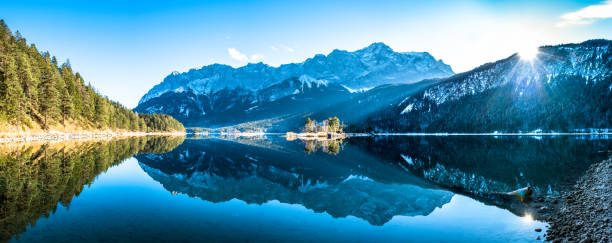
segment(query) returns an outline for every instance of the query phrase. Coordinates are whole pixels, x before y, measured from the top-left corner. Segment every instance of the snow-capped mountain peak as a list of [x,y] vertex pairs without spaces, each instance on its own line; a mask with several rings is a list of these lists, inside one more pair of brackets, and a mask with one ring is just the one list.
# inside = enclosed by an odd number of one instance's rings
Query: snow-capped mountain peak
[[214,64],[182,73],[173,72],[141,98],[139,104],[168,92],[181,89],[186,90],[191,89],[198,94],[214,93],[224,89],[234,89],[239,88],[254,91],[265,88],[293,77],[299,77],[306,75],[316,80],[325,80],[347,86],[351,89],[367,88],[388,83],[404,83],[415,82],[427,78],[438,78],[453,75],[452,69],[442,62],[438,61],[426,52],[407,52],[401,53],[395,52],[388,46],[380,42],[372,44],[365,48],[351,52],[336,49],[328,55],[318,54],[301,63],[284,64],[279,67],[273,67],[263,63],[250,63],[244,66],[237,68],[222,64]]

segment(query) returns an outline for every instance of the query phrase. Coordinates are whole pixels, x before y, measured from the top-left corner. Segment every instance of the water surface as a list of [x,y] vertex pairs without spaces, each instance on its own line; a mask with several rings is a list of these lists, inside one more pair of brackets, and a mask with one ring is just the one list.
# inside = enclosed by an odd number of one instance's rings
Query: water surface
[[389,136],[356,138],[343,141],[288,141],[280,136],[246,138],[211,137],[197,138],[160,138],[156,137],[92,142],[4,146],[0,159],[1,230],[3,239],[19,242],[130,241],[343,241],[468,241],[499,242],[516,241],[531,242],[545,232],[535,232],[536,228],[546,229],[546,223],[537,220],[538,216],[528,210],[528,203],[498,197],[497,194],[530,185],[538,195],[567,191],[589,165],[606,157],[611,145],[606,137],[565,136],[553,137],[494,137],[490,136],[414,137]]

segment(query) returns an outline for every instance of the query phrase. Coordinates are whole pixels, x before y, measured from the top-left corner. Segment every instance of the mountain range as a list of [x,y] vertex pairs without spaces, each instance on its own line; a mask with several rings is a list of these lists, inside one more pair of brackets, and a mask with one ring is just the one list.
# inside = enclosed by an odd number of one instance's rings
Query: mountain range
[[536,58],[532,60],[524,60],[517,54],[493,63],[483,65],[471,71],[452,76],[426,88],[413,95],[402,97],[401,101],[370,116],[358,125],[360,130],[372,130],[382,132],[532,132],[546,131],[551,132],[576,132],[609,131],[612,126],[612,40],[591,40],[578,44],[568,44],[540,47]]
[[326,56],[318,55],[301,63],[288,64],[275,68],[261,63],[248,65],[237,69],[217,64],[180,74],[172,74],[146,94],[135,111],[149,113],[157,112],[170,114],[188,126],[225,127],[229,126],[243,130],[258,128],[268,131],[285,131],[299,128],[307,116],[319,120],[336,115],[348,125],[348,130],[355,132],[502,132],[553,131],[563,132],[606,131],[612,127],[612,40],[590,40],[582,43],[540,47],[534,60],[523,59],[518,53],[501,60],[483,65],[467,72],[454,74],[450,67],[427,53],[398,53],[382,43],[376,43],[355,52],[335,50]]
[[239,68],[233,68],[227,65],[215,64],[181,73],[174,72],[144,95],[135,110],[141,113],[151,113],[160,112],[169,114],[189,126],[203,126],[216,127],[269,118],[306,112],[329,106],[350,99],[353,95],[383,84],[404,83],[413,83],[424,79],[446,77],[454,74],[450,66],[435,58],[426,52],[395,52],[383,43],[374,43],[367,47],[353,52],[335,50],[327,55],[319,54],[300,63],[285,64],[278,67],[272,67],[262,63],[249,64]]

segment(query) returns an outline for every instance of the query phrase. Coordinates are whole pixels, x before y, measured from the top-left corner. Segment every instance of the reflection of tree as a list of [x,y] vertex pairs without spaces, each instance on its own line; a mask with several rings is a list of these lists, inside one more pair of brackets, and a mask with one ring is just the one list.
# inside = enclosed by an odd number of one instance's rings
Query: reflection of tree
[[141,154],[146,153],[152,153],[157,154],[166,153],[171,151],[179,145],[183,143],[185,136],[154,136],[152,137],[148,137],[144,145],[144,146],[137,152]]
[[341,147],[344,141],[341,139],[336,139],[328,140],[330,139],[325,139],[323,140],[304,140],[303,139],[305,152],[308,154],[315,152],[320,149],[323,152],[336,155],[340,153]]
[[305,151],[308,155],[309,154],[316,151],[317,149],[316,141],[312,140],[304,140],[304,145]]
[[125,159],[138,153],[164,153],[170,151],[183,142],[184,137],[139,137],[111,140],[69,141],[51,144],[47,143],[27,144],[7,144],[0,146],[0,226],[0,240],[8,240],[15,234],[20,234],[26,230],[27,226],[33,224],[42,216],[47,217],[57,209],[58,202],[68,207],[73,197],[81,193],[85,185],[90,185],[97,175],[107,170],[110,166],[118,164]]
[[351,139],[350,142],[388,161],[399,161],[399,165],[434,183],[454,190],[471,194],[479,194],[504,191],[512,191],[523,187],[530,186],[538,193],[557,193],[565,190],[574,185],[576,181],[586,170],[590,164],[607,158],[606,154],[598,152],[609,150],[612,146],[607,140],[591,140],[568,136],[539,138],[535,137],[507,136],[503,137],[483,136],[451,136],[447,137],[429,136],[381,136],[371,138]]
[[612,143],[605,139],[601,139],[595,136],[587,137],[562,136],[558,137],[496,136],[376,136],[350,139],[349,143],[387,161],[395,161],[400,170],[407,170],[427,181],[452,191],[468,195],[478,200],[503,207],[520,216],[527,210],[525,204],[515,200],[508,200],[499,196],[499,192],[507,192],[530,186],[536,195],[555,194],[569,190],[592,163],[606,159],[608,155],[600,152],[612,149]]

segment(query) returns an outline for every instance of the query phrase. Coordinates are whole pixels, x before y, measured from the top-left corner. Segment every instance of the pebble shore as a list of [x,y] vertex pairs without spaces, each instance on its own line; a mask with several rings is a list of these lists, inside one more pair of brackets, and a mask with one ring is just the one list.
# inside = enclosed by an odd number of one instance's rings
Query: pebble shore
[[119,137],[149,136],[156,135],[185,135],[184,132],[119,132],[110,132],[90,132],[68,133],[55,132],[35,134],[30,134],[22,136],[12,136],[0,138],[0,143],[28,142],[39,141],[59,141],[68,140],[91,139],[97,139]]
[[545,219],[550,223],[550,227],[546,233],[546,240],[554,242],[612,242],[612,158],[602,162],[592,165],[583,177],[577,182],[572,191],[563,194],[553,199],[559,201],[559,206],[546,215]]

